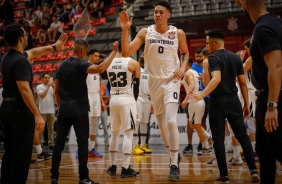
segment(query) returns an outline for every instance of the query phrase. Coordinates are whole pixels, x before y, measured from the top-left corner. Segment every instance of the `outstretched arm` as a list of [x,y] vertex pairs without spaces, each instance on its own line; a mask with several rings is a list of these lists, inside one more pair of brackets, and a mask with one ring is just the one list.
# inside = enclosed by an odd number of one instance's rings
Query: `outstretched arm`
[[122,31],[122,53],[123,57],[128,57],[130,56],[138,50],[144,42],[147,31],[146,27],[139,31],[134,40],[133,40],[130,44],[128,40],[129,34],[129,30],[132,24],[132,17],[129,19],[128,15],[125,10],[120,13],[120,23]]
[[[28,56],[27,60],[31,60],[37,57],[44,55],[48,53],[50,53],[54,51],[54,48],[51,45],[47,46],[37,47],[26,51]],[[65,46],[66,40],[67,42],[68,36],[64,33],[62,34],[61,34],[59,38],[56,42],[55,44],[56,50],[60,51],[68,49],[69,48]]]

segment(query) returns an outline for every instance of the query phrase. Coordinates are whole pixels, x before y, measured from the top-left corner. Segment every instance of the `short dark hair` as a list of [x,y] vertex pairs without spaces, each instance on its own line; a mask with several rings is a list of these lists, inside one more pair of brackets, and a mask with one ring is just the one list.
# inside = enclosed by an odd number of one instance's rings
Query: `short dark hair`
[[157,6],[159,5],[165,7],[171,14],[172,9],[169,2],[166,0],[163,0],[159,1],[154,5]]
[[195,53],[199,54],[202,53],[203,48],[202,50],[202,48],[197,48],[195,52]]
[[83,47],[88,48],[88,45],[86,41],[82,39],[79,39],[75,41],[75,45],[80,46],[78,47]]
[[119,43],[118,47],[118,51],[121,52],[122,52],[122,48],[121,41],[123,40],[119,39],[118,42]]
[[98,52],[99,53],[97,49],[91,49],[87,52],[87,56],[94,54],[96,52]]
[[11,24],[7,26],[4,31],[4,38],[7,44],[12,47],[17,45],[17,44],[19,40],[19,38],[24,36],[24,32],[23,28],[24,29],[23,25],[19,24]]
[[224,36],[225,38],[224,32],[220,29],[213,29],[209,31],[206,35],[210,37],[211,38],[221,39],[224,40]]
[[41,78],[44,78],[45,75],[47,75],[51,76],[49,72],[46,72],[42,74]]
[[188,65],[191,67],[192,67],[193,61],[192,57],[189,57],[188,61]]
[[202,50],[202,54],[207,57],[207,55],[208,57],[210,53],[209,52],[207,48],[205,48]]
[[252,39],[248,39],[243,42],[243,47],[246,46],[249,48],[250,46],[250,40]]

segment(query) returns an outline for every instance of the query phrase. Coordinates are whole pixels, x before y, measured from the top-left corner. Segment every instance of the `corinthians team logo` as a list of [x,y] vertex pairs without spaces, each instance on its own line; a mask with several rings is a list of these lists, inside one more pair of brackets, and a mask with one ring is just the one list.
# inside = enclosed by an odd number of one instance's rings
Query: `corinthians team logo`
[[176,38],[175,37],[176,32],[174,31],[168,33],[169,35],[168,34],[168,39],[172,40]]

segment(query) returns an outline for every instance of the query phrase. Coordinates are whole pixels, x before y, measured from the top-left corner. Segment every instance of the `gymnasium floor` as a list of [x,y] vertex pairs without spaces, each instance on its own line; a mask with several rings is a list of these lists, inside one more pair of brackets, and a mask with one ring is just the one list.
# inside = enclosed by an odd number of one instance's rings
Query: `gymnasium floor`
[[[137,156],[133,155],[131,161],[131,166],[134,170],[142,172],[135,178],[120,178],[120,173],[122,165],[122,161],[121,146],[119,146],[119,153],[117,159],[117,176],[107,176],[106,171],[110,163],[108,147],[100,145],[95,149],[104,154],[104,158],[89,158],[88,162],[89,174],[91,179],[102,184],[160,184],[170,183],[187,184],[204,184],[213,183],[214,178],[216,178],[219,172],[217,167],[209,167],[205,164],[213,155],[206,155],[198,156],[194,150],[195,154],[193,155],[182,155],[182,160],[180,164],[180,168],[181,172],[179,181],[177,182],[168,181],[169,165],[169,157],[165,148],[163,145],[150,145],[150,149],[152,149],[154,153]],[[66,146],[62,157],[59,182],[61,184],[67,184],[78,183],[78,162],[75,155],[76,146]],[[31,163],[27,184],[45,184],[50,183],[50,172],[51,160],[40,162]],[[247,184],[251,183],[248,169],[246,163],[242,166],[228,166],[230,181],[231,184]],[[276,183],[282,183],[282,166],[277,164],[277,172]],[[232,154],[227,154],[227,160],[231,158]],[[187,145],[180,145],[180,151]],[[32,158],[36,158],[35,151]],[[194,145],[194,149],[198,146]],[[258,169],[259,167],[259,163],[257,163]]]

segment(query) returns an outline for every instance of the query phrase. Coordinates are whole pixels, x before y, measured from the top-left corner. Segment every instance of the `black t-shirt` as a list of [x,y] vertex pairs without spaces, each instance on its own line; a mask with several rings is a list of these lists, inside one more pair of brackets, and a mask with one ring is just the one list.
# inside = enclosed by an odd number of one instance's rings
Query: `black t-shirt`
[[264,54],[270,51],[277,50],[282,50],[282,21],[275,16],[270,14],[267,14],[260,17],[257,22],[254,29],[252,39],[251,38],[250,50],[251,56],[253,60],[252,65],[252,81],[255,87],[260,90],[262,89],[267,90],[268,88],[268,80],[267,82],[268,74],[268,68],[264,60]]
[[243,67],[240,57],[238,55],[227,50],[219,50],[212,54],[208,57],[208,61],[210,70],[210,72],[217,71],[221,71],[221,81],[217,87],[211,93],[211,97],[212,95],[231,94],[237,94],[238,90],[236,84],[236,78],[238,75],[242,75],[244,74]]
[[33,93],[32,80],[33,77],[31,65],[28,61],[27,58],[27,53],[25,52],[22,54],[21,52],[11,49],[6,53],[5,53],[1,61],[1,69],[3,85],[3,93],[2,91],[3,98],[8,97],[14,97],[18,98],[22,102],[24,101],[23,100],[17,85],[16,81],[28,81],[30,85],[30,88]]
[[86,70],[92,65],[86,61],[82,61],[77,58],[70,57],[61,63],[56,72],[56,77],[59,81],[60,108],[58,116],[64,118],[74,117],[88,115],[88,111],[90,110],[88,98],[87,86],[86,81],[87,75]]

